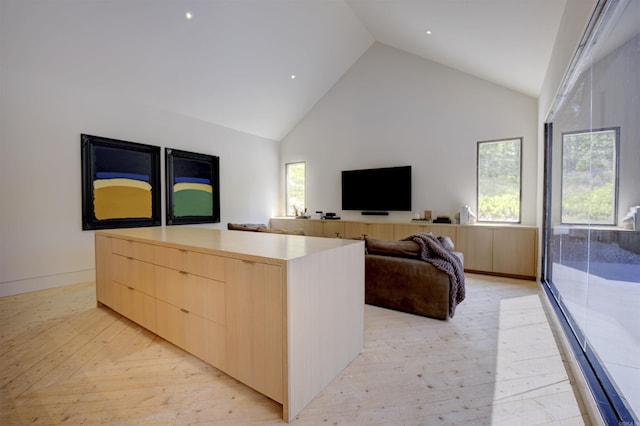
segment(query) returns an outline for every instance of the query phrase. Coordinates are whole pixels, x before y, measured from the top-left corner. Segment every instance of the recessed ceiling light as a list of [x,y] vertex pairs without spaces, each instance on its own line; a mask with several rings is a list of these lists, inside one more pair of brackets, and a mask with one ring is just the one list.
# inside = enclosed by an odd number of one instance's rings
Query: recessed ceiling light
[[432,31],[430,30],[425,30],[425,34],[430,35],[432,34]]
[[294,74],[293,73],[290,77],[292,80],[296,78],[296,75]]
[[191,18],[192,20],[193,14],[189,11],[187,11],[185,14],[186,19],[190,20]]

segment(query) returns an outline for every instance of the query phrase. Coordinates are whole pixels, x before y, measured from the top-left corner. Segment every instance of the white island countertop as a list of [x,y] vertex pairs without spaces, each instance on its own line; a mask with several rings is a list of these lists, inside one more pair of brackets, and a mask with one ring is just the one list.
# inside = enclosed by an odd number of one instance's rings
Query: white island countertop
[[359,240],[334,238],[310,237],[265,232],[235,231],[194,227],[176,226],[178,227],[153,227],[101,230],[95,232],[99,234],[143,242],[150,239],[159,244],[165,243],[171,246],[183,246],[192,250],[196,248],[200,251],[220,255],[231,254],[237,258],[239,254],[250,260],[266,259],[284,262],[339,247],[360,243],[364,254],[364,242]]

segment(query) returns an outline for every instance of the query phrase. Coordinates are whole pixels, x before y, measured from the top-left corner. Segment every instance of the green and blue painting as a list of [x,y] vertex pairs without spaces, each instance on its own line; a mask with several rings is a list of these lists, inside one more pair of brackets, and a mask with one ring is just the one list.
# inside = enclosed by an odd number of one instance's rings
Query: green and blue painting
[[213,213],[213,188],[211,180],[212,175],[211,164],[208,162],[184,158],[174,158],[173,163],[173,216],[178,217],[201,216],[211,216]]

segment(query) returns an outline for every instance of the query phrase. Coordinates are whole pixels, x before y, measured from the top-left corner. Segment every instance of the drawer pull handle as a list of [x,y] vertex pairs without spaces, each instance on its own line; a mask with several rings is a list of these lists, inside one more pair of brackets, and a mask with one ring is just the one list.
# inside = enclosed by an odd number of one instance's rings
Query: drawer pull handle
[[253,261],[247,260],[242,260],[243,263],[250,264],[254,264],[257,262]]
[[187,275],[189,273],[185,271],[180,270],[182,271],[179,271],[179,273],[183,275]]
[[189,314],[189,311],[183,308],[180,308],[180,310],[184,313]]
[[127,259],[130,260],[134,260],[134,258],[129,256],[127,256]]
[[126,287],[130,290],[134,290],[134,288],[130,286]]

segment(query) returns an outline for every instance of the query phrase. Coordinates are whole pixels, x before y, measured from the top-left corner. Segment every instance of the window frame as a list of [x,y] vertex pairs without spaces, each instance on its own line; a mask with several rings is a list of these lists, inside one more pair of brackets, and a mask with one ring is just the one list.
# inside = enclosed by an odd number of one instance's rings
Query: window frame
[[306,207],[306,161],[298,161],[294,162],[285,163],[285,217],[295,217],[295,213],[292,206],[292,211],[290,211],[289,200],[289,194],[290,190],[289,185],[289,174],[290,166],[303,165],[304,167],[303,198],[304,205],[302,206],[303,212]]
[[[619,174],[620,152],[620,126],[609,127],[587,130],[570,131],[562,133],[561,147],[560,170],[560,225],[578,225],[583,226],[592,225],[594,226],[613,227],[617,226],[618,220],[619,188]],[[565,136],[581,134],[590,134],[604,132],[613,131],[615,136],[614,147],[614,164],[613,193],[613,210],[612,215],[613,219],[613,223],[594,223],[590,220],[586,222],[564,222],[564,167],[565,145]]]
[[[522,179],[523,137],[516,137],[479,141],[477,142],[476,159],[476,203],[477,221],[482,223],[495,224],[503,223],[504,224],[521,224],[522,218]],[[480,149],[482,144],[506,142],[511,142],[513,141],[517,141],[519,145],[519,150],[518,163],[519,168],[518,181],[518,213],[516,221],[500,220],[490,220],[481,218],[480,205]]]

